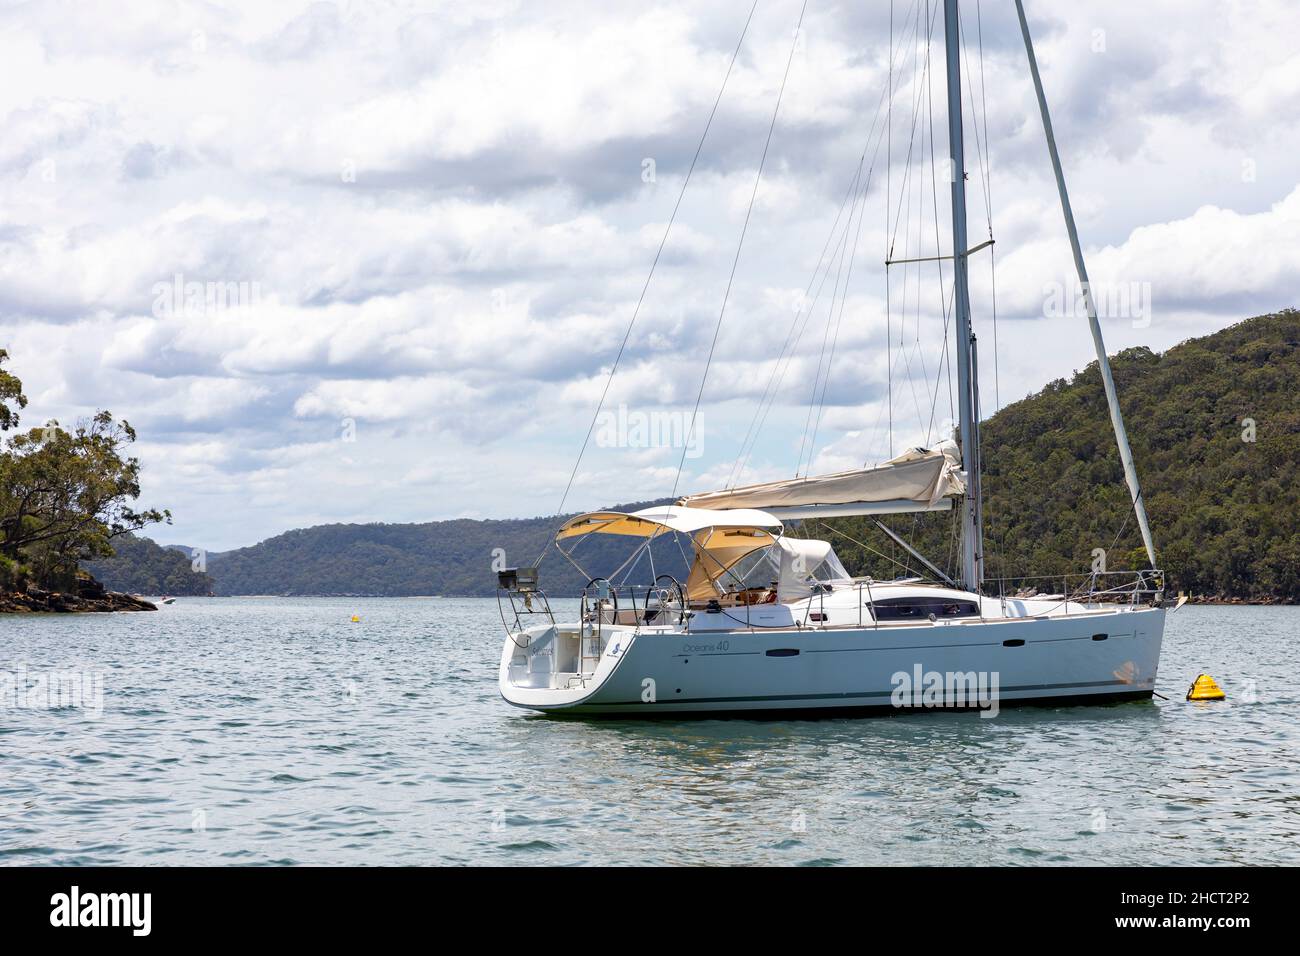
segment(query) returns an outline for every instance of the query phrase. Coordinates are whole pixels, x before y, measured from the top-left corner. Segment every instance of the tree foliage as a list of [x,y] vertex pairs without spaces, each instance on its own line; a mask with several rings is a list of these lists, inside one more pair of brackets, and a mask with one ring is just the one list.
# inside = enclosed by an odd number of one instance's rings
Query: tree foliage
[[[496,587],[495,566],[530,566],[544,553],[541,570],[542,586],[553,596],[575,596],[594,574],[611,574],[635,548],[633,539],[590,536],[575,547],[574,554],[587,573],[578,570],[548,545],[563,517],[508,520],[455,520],[414,524],[334,524],[291,531],[246,548],[208,555],[208,566],[219,594],[414,596],[419,595],[493,595]],[[655,573],[673,573],[684,579],[684,563],[674,542],[663,538],[655,547]],[[653,577],[646,559],[631,580],[647,584]],[[649,502],[615,506],[616,510],[632,510],[649,506]]]
[[[0,445],[0,556],[9,587],[24,578],[44,587],[66,587],[74,580],[80,561],[112,555],[112,539],[155,522],[170,521],[170,513],[154,509],[136,510],[131,504],[140,497],[139,461],[125,451],[137,436],[127,421],[116,421],[108,411],[101,411],[67,430],[54,420],[44,426],[17,433]],[[0,380],[0,418],[6,429],[17,425],[16,408],[26,405],[19,381],[6,372]]]
[[146,537],[128,534],[113,539],[113,556],[90,561],[82,566],[110,590],[142,595],[203,596],[214,592],[215,582],[209,574],[195,570],[187,549],[163,547]]
[[[22,390],[22,383],[18,378],[0,367],[0,426],[0,431],[6,431],[17,426],[19,422],[18,411],[27,406],[27,399]],[[0,348],[0,366],[8,359],[8,352]]]
[[[1206,337],[1190,340],[1158,355],[1145,348],[1128,349],[1112,357],[1112,366],[1161,566],[1168,572],[1170,587],[1192,594],[1258,600],[1300,601],[1300,339],[1300,312],[1290,310],[1250,319]],[[1097,547],[1106,551],[1106,566],[1113,571],[1148,566],[1109,421],[1099,370],[1095,362],[1069,380],[1056,381],[982,422],[987,577],[1087,572]],[[826,532],[852,570],[892,578],[901,568],[840,536],[845,533],[906,565],[917,566],[863,519],[840,519]],[[951,515],[893,518],[891,526],[948,570],[955,570],[955,536]]]

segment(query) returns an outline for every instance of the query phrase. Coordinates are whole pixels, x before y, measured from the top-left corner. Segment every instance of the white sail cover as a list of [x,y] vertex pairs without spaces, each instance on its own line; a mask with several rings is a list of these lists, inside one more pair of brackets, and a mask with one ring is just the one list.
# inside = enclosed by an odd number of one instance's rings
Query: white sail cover
[[823,476],[783,480],[683,497],[680,503],[694,509],[758,509],[789,517],[790,510],[804,510],[827,506],[864,506],[864,512],[887,510],[909,511],[924,510],[945,503],[943,499],[965,494],[959,450],[954,442],[944,442],[933,449],[913,448],[879,466]]

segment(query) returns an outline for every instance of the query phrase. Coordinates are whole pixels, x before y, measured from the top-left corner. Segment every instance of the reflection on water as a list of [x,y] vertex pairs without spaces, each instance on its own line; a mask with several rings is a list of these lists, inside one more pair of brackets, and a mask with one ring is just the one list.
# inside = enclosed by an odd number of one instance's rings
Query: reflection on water
[[[922,864],[1300,862],[1297,787],[1297,668],[1290,645],[1300,614],[1292,608],[1184,608],[1169,617],[1159,688],[1171,700],[1084,708],[1004,709],[996,719],[941,713],[852,719],[592,721],[547,719],[515,710],[499,700],[494,683],[501,636],[495,601],[473,600],[183,599],[154,615],[1,618],[3,670],[96,672],[103,677],[103,715],[96,720],[84,709],[6,709],[0,716],[0,861],[11,863],[633,863]],[[1214,674],[1230,695],[1227,703],[1191,704],[1182,700],[1187,684],[1201,670]]]

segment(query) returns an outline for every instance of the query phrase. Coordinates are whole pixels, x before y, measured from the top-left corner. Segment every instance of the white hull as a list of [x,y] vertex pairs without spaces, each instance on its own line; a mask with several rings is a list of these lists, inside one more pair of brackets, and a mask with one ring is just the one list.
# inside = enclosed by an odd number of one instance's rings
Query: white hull
[[[500,665],[500,692],[509,703],[535,710],[625,716],[701,713],[807,710],[913,709],[925,702],[905,694],[899,707],[899,674],[982,674],[1000,706],[1031,702],[1073,703],[1149,697],[1154,689],[1164,626],[1163,608],[1086,609],[1057,617],[895,623],[849,627],[714,630],[604,626],[599,633],[587,625],[581,660],[577,627],[531,628],[507,639]],[[534,639],[546,646],[530,654]]]

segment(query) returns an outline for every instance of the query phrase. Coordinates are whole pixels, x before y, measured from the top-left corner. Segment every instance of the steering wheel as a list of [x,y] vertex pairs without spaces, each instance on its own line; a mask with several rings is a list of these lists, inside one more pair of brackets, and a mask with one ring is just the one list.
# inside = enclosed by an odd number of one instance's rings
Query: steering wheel
[[[659,606],[658,611],[662,611],[667,605],[676,604],[684,613],[685,603],[684,591],[679,581],[672,574],[662,574],[655,578],[654,584],[659,593]],[[669,586],[659,588],[660,582],[666,580]]]

